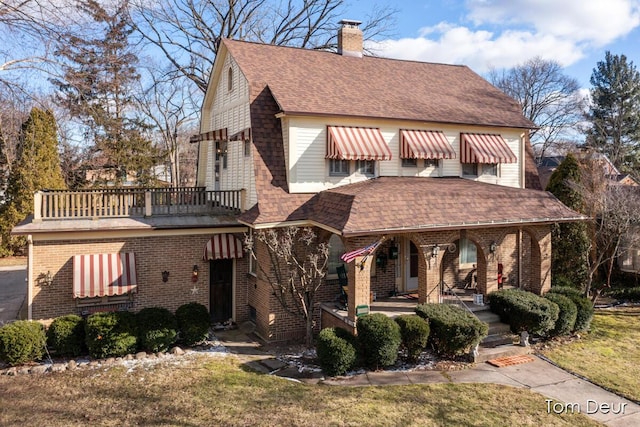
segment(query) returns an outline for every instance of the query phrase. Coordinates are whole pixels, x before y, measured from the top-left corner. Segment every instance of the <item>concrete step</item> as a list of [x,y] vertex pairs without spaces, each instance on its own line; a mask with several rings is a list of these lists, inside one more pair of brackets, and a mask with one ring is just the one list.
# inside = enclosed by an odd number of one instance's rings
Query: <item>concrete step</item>
[[491,334],[486,337],[481,341],[480,345],[481,347],[490,348],[517,343],[520,339],[518,337],[512,334],[508,333],[499,333],[495,334]]
[[486,323],[491,323],[500,322],[500,317],[496,314],[488,310],[484,310],[480,311],[477,311],[473,313],[482,321]]
[[478,354],[475,359],[475,363],[482,363],[496,358],[520,355],[528,354],[532,353],[531,347],[524,347],[517,345],[504,345],[491,348],[479,347]]
[[511,329],[509,325],[504,323],[498,322],[488,323],[489,327],[488,333],[489,335],[500,334],[507,334],[511,332]]

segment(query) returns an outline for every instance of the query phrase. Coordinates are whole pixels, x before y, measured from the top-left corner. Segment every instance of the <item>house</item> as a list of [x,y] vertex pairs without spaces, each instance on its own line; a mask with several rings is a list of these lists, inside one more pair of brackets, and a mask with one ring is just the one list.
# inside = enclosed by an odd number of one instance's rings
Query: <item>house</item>
[[[507,285],[541,293],[550,287],[551,224],[583,218],[541,189],[528,136],[532,123],[523,117],[516,103],[467,67],[363,56],[362,34],[356,21],[342,21],[336,53],[229,40],[220,43],[202,109],[200,132],[191,141],[199,144],[197,186],[187,198],[187,188],[166,198],[157,189],[123,195],[100,192],[97,212],[90,212],[95,202],[74,202],[76,195],[47,192],[37,194],[35,219],[17,227],[13,232],[30,236],[29,305],[33,319],[75,310],[90,295],[97,308],[124,298],[134,310],[150,305],[176,306],[192,299],[209,306],[214,320],[254,321],[256,333],[271,342],[304,336],[304,324],[281,308],[269,284],[256,275],[256,265],[268,263],[268,253],[258,244],[255,260],[238,249],[243,233],[290,225],[311,227],[331,246],[327,282],[320,295],[322,325],[352,325],[360,308],[369,306],[371,295],[416,294],[419,302],[440,302],[444,286],[473,285],[481,295]],[[125,282],[117,297],[93,290],[95,272],[87,272],[87,262],[103,275],[104,265],[126,264],[105,259],[107,253],[119,260],[134,253],[136,271],[137,283]],[[348,307],[341,316],[327,308],[335,301],[341,254],[375,244],[376,250],[347,264]],[[122,205],[130,211],[116,213]],[[81,194],[88,201],[93,194]],[[84,217],[78,217],[78,204]]]

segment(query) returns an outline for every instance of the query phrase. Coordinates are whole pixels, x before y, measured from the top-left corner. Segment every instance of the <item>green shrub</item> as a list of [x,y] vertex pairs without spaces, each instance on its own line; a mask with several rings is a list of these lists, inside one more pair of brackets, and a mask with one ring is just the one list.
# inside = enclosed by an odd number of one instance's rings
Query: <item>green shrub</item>
[[594,313],[593,303],[579,291],[571,288],[559,287],[552,287],[549,292],[552,293],[556,293],[564,295],[570,298],[577,308],[577,316],[574,328],[574,331],[586,331],[589,329]]
[[559,315],[559,307],[554,303],[549,300],[534,294],[530,292],[516,289],[493,291],[489,296],[489,300],[491,311],[499,315],[501,319],[501,321],[510,325],[512,332],[519,333],[523,331],[527,331],[531,334],[544,336],[554,329]]
[[368,367],[374,369],[393,365],[397,359],[399,347],[401,342],[400,329],[397,323],[382,313],[373,313],[359,317],[356,324],[357,330],[357,340],[361,358],[364,364]]
[[395,318],[400,328],[401,338],[403,347],[406,349],[408,358],[411,362],[417,360],[421,353],[425,348],[427,344],[430,331],[428,322],[424,319],[417,315],[402,315]]
[[83,318],[77,315],[71,314],[54,319],[46,332],[48,346],[54,349],[58,355],[75,357],[80,355],[86,353],[85,336],[85,322]]
[[350,333],[342,328],[326,328],[321,330],[318,336],[316,348],[319,363],[325,373],[330,376],[342,375],[352,368],[356,362],[357,354],[353,339],[343,338],[347,335],[354,337]]
[[23,364],[41,359],[45,351],[46,339],[44,328],[42,324],[32,321],[20,320],[5,325],[0,328],[0,359],[12,366]]
[[580,290],[576,288],[568,286],[552,286],[549,291],[549,293],[555,293],[560,294],[571,297],[584,297],[584,293]]
[[87,347],[91,356],[95,358],[118,357],[126,355],[135,352],[137,348],[137,337],[136,318],[133,313],[121,311],[123,312],[103,312],[92,314],[87,318],[85,328]]
[[437,354],[448,357],[452,357],[463,354],[468,352],[480,342],[488,333],[488,325],[467,311],[457,306],[442,304],[422,304],[417,306],[415,310],[418,316],[429,321],[430,331],[428,342]]
[[165,308],[156,307],[142,309],[137,315],[138,335],[140,348],[153,352],[162,352],[167,351],[172,344],[176,342],[177,338],[177,321],[175,315]]
[[210,318],[208,310],[204,305],[194,302],[180,306],[176,311],[176,316],[180,333],[180,339],[185,345],[190,346],[206,339],[208,336],[210,325]]
[[552,285],[551,283],[552,288],[557,287],[567,288],[575,290],[580,293],[579,288],[580,286],[573,283],[571,279],[570,279],[565,276],[559,275],[553,275],[552,278]]
[[551,335],[556,336],[566,335],[573,331],[574,329],[577,316],[577,308],[574,302],[568,297],[564,295],[556,293],[547,293],[545,297],[559,306],[559,315],[554,329],[550,333]]
[[631,302],[640,302],[640,287],[633,287],[631,288],[625,288],[613,289],[606,292],[606,295],[619,300]]

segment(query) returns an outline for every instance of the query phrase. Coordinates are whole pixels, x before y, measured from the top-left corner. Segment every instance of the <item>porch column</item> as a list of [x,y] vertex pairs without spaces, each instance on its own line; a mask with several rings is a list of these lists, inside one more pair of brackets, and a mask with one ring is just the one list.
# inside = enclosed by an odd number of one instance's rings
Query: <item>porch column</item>
[[418,269],[418,285],[419,303],[439,303],[441,291],[439,288],[441,279],[439,269],[444,256],[444,251],[439,251],[437,255],[433,256],[432,247],[421,245],[419,254]]
[[376,259],[373,253],[363,262],[364,257],[356,257],[354,261],[348,264],[347,270],[348,284],[348,318],[354,322],[357,320],[356,311],[356,307],[365,305],[368,307],[370,304],[370,276],[372,262]]

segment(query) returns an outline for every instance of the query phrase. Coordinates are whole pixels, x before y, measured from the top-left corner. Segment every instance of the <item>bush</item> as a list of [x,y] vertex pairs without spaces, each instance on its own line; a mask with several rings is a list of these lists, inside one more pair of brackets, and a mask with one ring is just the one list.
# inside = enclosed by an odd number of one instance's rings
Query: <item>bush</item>
[[140,348],[153,352],[162,352],[167,351],[172,344],[176,342],[177,338],[177,321],[175,315],[165,308],[155,307],[151,308],[144,308],[137,314],[138,336]]
[[408,358],[411,362],[417,360],[421,353],[425,348],[427,344],[430,331],[429,325],[427,321],[417,315],[402,315],[395,318],[396,323],[399,323],[402,345],[406,349]]
[[126,355],[135,352],[137,348],[137,337],[136,318],[133,313],[121,311],[123,312],[103,312],[92,314],[87,318],[85,328],[87,347],[91,356],[95,358],[118,357]]
[[574,328],[574,331],[585,331],[589,329],[594,313],[593,303],[579,291],[571,288],[559,287],[552,287],[549,292],[552,293],[556,293],[564,295],[570,298],[577,308],[577,316]]
[[547,293],[545,297],[559,306],[559,315],[554,329],[549,333],[554,336],[568,335],[574,329],[577,315],[577,308],[574,302],[568,297],[564,295],[556,293]]
[[631,302],[640,302],[640,287],[633,287],[631,288],[626,288],[614,289],[607,291],[606,295],[619,300]]
[[400,329],[397,323],[382,313],[374,313],[361,316],[357,320],[357,340],[361,358],[364,364],[369,368],[376,369],[392,365],[396,362],[399,348],[401,342]]
[[356,362],[357,354],[353,339],[344,338],[347,334],[354,338],[349,332],[342,328],[326,328],[322,330],[318,336],[316,349],[320,365],[325,373],[330,376],[341,375],[352,369]]
[[499,315],[502,322],[509,324],[513,332],[518,334],[523,331],[527,331],[531,334],[544,336],[554,329],[559,316],[559,307],[554,303],[549,300],[527,291],[515,289],[494,291],[489,295],[489,299],[491,311]]
[[208,336],[210,325],[210,317],[207,309],[204,305],[194,302],[180,306],[176,311],[176,316],[180,333],[180,339],[185,345],[190,346],[206,339]]
[[46,338],[44,328],[42,324],[33,321],[19,320],[0,327],[0,359],[12,366],[23,364],[41,359],[44,354],[46,342]]
[[573,283],[571,279],[570,279],[565,276],[559,275],[555,275],[553,276],[552,277],[552,285],[551,283],[552,288],[557,287],[573,289],[579,293],[580,292],[578,288],[580,287],[580,286]]
[[56,318],[49,327],[46,332],[47,339],[47,343],[58,355],[75,357],[80,355],[86,353],[85,338],[85,322],[83,318],[77,315],[72,314]]
[[452,357],[463,354],[468,352],[480,342],[488,333],[488,325],[467,311],[457,306],[442,304],[422,304],[417,306],[415,310],[418,316],[429,321],[430,331],[428,342],[437,354],[448,357]]

